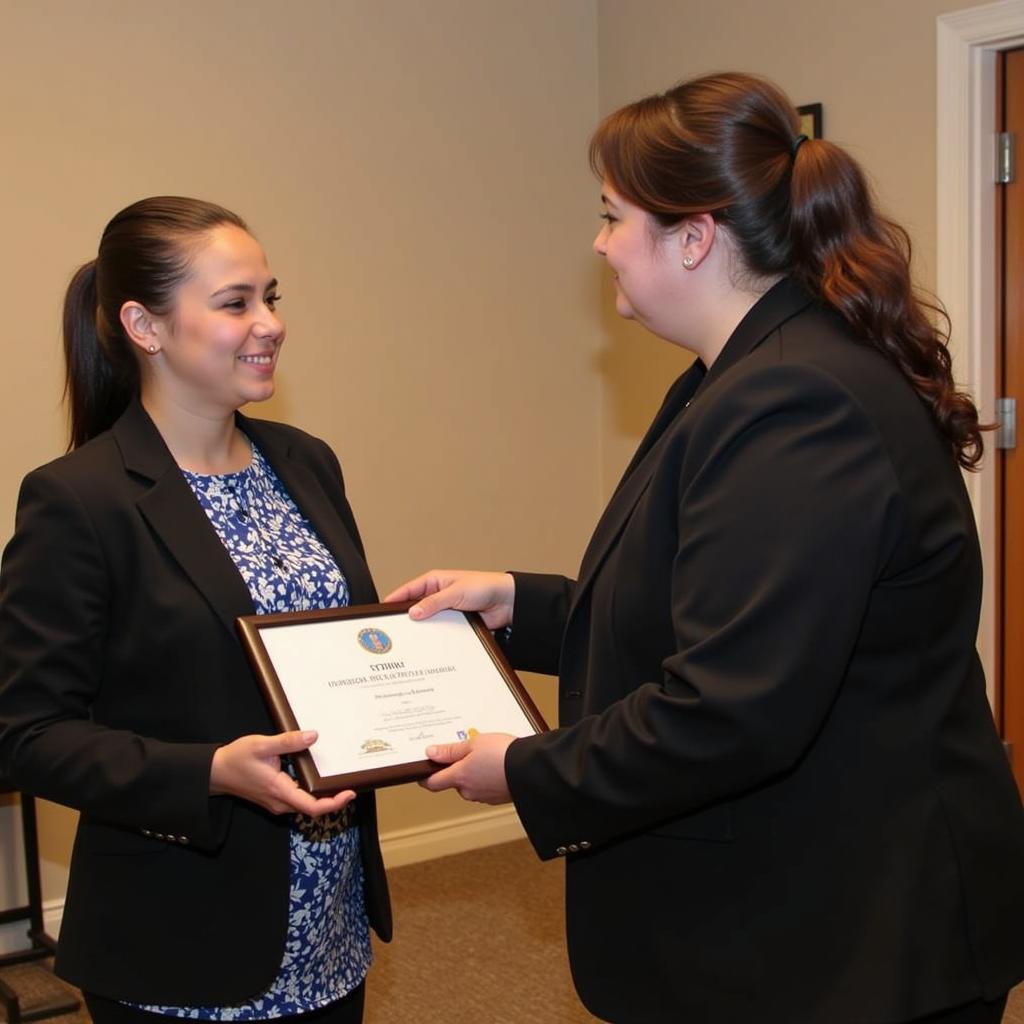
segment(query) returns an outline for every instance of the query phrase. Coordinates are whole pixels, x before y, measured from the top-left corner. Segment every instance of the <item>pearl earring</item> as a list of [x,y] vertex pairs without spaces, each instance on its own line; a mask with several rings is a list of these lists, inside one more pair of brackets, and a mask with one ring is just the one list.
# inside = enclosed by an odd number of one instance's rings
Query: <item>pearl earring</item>
[[694,257],[687,255],[683,257],[682,262],[683,267],[687,269],[692,269],[694,265]]
[[148,347],[148,352],[151,354],[155,354],[157,350],[157,348],[154,344],[150,344]]

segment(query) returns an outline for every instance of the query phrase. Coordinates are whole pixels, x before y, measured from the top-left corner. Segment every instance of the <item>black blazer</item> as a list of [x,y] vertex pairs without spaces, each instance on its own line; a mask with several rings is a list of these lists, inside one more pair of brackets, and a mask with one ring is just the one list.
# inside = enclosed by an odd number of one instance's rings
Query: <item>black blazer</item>
[[540,857],[566,856],[568,935],[573,974],[583,1000],[596,1015],[616,1022],[814,1024],[873,1024],[907,1020],[979,997],[1001,995],[1024,975],[1024,814],[989,708],[975,647],[982,570],[972,512],[959,470],[925,407],[893,364],[851,336],[842,321],[784,280],[751,310],[707,373],[699,362],[674,385],[596,529],[577,581],[518,573],[510,655],[517,667],[560,673],[560,730],[513,743],[506,758],[507,777],[520,817]]
[[[254,995],[270,984],[282,958],[289,896],[289,815],[274,816],[244,801],[207,794],[213,750],[243,734],[275,732],[235,633],[235,617],[254,611],[246,586],[149,417],[135,401],[109,432],[27,476],[21,488],[15,533],[5,552],[0,579],[0,772],[21,789],[81,810],[56,962],[58,973],[82,988],[110,998],[174,1005],[226,1005]],[[374,602],[376,595],[335,456],[324,443],[292,427],[238,416],[239,427],[256,443],[347,576],[353,603]],[[372,795],[357,800],[368,916],[381,938],[390,938],[391,920]]]

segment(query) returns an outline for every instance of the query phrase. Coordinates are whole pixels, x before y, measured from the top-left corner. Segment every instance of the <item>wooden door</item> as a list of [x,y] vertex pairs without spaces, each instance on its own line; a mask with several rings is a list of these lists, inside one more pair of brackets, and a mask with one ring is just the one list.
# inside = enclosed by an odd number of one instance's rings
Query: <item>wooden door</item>
[[[997,450],[995,436],[989,433],[987,457],[997,460],[1000,516],[1000,640],[996,710],[1004,741],[1009,745],[1018,784],[1024,792],[1024,438],[1018,437],[1016,448]],[[1001,61],[1003,130],[1015,135],[1016,180],[1000,187],[1003,270],[1001,286],[1002,334],[998,395],[1016,398],[1018,405],[1017,423],[1024,415],[1024,179],[1024,49],[1006,52]]]

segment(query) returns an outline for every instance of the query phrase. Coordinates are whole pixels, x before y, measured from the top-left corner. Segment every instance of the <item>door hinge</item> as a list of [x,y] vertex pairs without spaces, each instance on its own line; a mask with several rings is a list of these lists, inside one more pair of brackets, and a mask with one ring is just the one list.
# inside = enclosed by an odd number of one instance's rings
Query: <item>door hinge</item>
[[1001,450],[1011,450],[1016,448],[1016,398],[1005,397],[996,400],[995,404],[997,429],[995,441],[995,448]]
[[1015,134],[1010,132],[997,133],[996,140],[996,183],[1005,184],[1015,182]]

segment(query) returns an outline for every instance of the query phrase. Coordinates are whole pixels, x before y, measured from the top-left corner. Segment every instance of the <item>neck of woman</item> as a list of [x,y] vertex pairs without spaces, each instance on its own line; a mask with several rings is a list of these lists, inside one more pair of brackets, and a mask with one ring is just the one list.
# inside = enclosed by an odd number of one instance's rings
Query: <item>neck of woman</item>
[[142,405],[156,426],[177,464],[183,469],[206,475],[218,475],[244,470],[251,462],[251,447],[246,437],[235,425],[235,410],[226,411],[204,408],[201,403],[184,401],[143,388],[141,399]]
[[736,329],[751,309],[782,276],[746,281],[740,284],[731,282],[718,289],[699,336],[689,346],[709,369],[722,351]]

